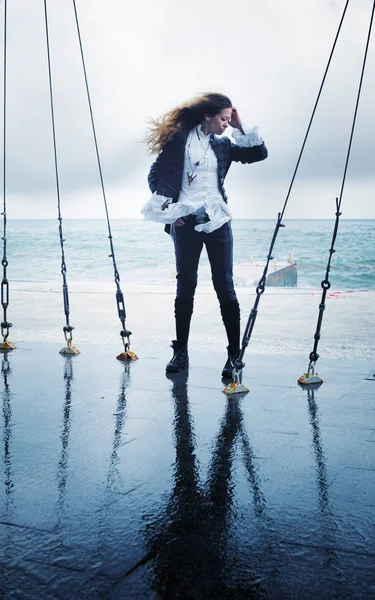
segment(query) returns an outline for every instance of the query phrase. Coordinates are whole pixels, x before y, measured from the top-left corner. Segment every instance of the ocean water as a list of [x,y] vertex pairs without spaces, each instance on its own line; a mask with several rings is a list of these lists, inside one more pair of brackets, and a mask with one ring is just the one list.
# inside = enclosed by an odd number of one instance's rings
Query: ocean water
[[[175,278],[173,245],[169,236],[163,232],[163,225],[135,220],[116,220],[111,223],[116,260],[122,283],[140,283],[160,285],[171,284]],[[60,281],[61,252],[57,220],[9,220],[7,224],[7,255],[9,263],[7,272],[9,281]],[[334,225],[334,220],[285,220],[285,228],[280,229],[273,253],[275,257],[270,266],[271,270],[286,265],[289,253],[297,263],[299,288],[317,288],[324,279]],[[375,220],[341,220],[333,257],[330,278],[333,290],[375,290],[375,258],[374,254],[375,230]],[[107,225],[105,220],[63,220],[64,244],[68,280],[97,281],[113,281],[112,261],[110,257]],[[248,262],[248,277],[245,284],[252,284],[254,272],[261,273],[265,262],[275,225],[273,220],[233,220],[235,275],[240,266],[243,273]],[[207,256],[202,252],[199,282],[209,284],[210,278]]]

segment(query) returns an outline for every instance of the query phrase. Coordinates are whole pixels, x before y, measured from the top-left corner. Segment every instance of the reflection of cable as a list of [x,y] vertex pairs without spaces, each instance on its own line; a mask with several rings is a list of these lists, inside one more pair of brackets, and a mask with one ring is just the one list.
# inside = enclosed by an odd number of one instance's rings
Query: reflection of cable
[[[118,468],[121,459],[118,456],[118,450],[123,444],[123,437],[127,416],[127,398],[126,394],[130,379],[130,367],[129,363],[124,362],[121,376],[116,408],[114,415],[114,431],[111,451],[109,457],[109,464],[106,479],[106,484],[103,496],[104,500],[97,512],[98,518],[98,554],[104,556],[108,551],[108,546],[111,546],[114,536],[114,530],[118,536],[116,529],[116,523],[113,519],[113,515],[109,515],[111,505],[118,500],[119,496],[116,494],[123,494],[122,487],[120,484],[118,493],[115,485],[120,481],[121,476]],[[133,490],[127,490],[128,493]]]
[[318,412],[318,406],[315,400],[315,390],[312,388],[307,388],[307,394],[309,419],[312,430],[312,437],[314,453],[316,464],[317,486],[319,497],[319,503],[320,515],[322,518],[321,531],[322,529],[323,542],[322,546],[326,550],[325,560],[330,564],[336,555],[337,542],[336,538],[337,534],[337,525],[334,518],[330,504],[329,486],[326,462],[321,436]]
[[264,513],[266,506],[266,502],[263,494],[260,488],[260,480],[257,468],[254,461],[254,453],[247,434],[242,425],[241,428],[242,445],[244,465],[248,475],[248,479],[252,487],[254,508],[256,515],[260,516]]
[[318,412],[318,407],[315,401],[314,393],[314,389],[307,388],[307,393],[309,416],[310,423],[312,430],[314,452],[317,468],[317,479],[321,512],[325,512],[328,508],[329,501],[327,472],[324,453],[321,440]]
[[71,425],[71,402],[72,392],[73,370],[73,357],[68,355],[64,356],[64,370],[65,392],[65,397],[63,409],[63,420],[61,434],[60,438],[62,443],[61,451],[61,455],[58,466],[58,508],[60,513],[62,512],[66,494],[66,489],[68,469],[68,465],[69,451],[68,447]]
[[8,378],[11,373],[11,370],[6,351],[3,355],[1,372],[2,374],[4,385],[4,389],[2,393],[2,400],[3,423],[4,461],[4,465],[6,504],[6,511],[8,514],[12,501],[12,495],[14,488],[11,470],[11,455],[10,448],[12,436],[11,421],[12,417],[11,402],[11,396]]
[[[2,395],[3,431],[4,457],[4,479],[5,491],[4,522],[9,524],[12,520],[12,511],[14,499],[14,486],[12,478],[11,452],[12,430],[12,426],[11,393],[9,383],[9,376],[12,374],[7,352],[2,352],[2,362],[1,371],[4,387]],[[13,527],[6,527],[2,544],[2,554],[4,558],[13,554],[14,548]]]
[[124,369],[121,377],[120,388],[117,400],[116,414],[114,414],[115,420],[115,424],[113,441],[109,467],[107,475],[107,489],[111,488],[115,484],[116,473],[118,477],[117,466],[119,460],[117,452],[122,443],[122,436],[127,415],[126,406],[126,392],[129,382],[130,369],[128,363],[124,363]]

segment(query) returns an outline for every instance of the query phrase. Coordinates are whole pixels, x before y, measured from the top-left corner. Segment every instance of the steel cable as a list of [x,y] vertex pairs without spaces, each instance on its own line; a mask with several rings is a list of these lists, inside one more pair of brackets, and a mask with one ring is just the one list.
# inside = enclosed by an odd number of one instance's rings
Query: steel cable
[[319,341],[321,336],[321,329],[325,307],[326,295],[331,286],[329,279],[329,275],[331,268],[331,263],[332,257],[335,252],[334,247],[338,231],[341,205],[346,179],[348,166],[351,152],[353,138],[362,88],[368,53],[372,30],[375,11],[375,2],[374,0],[372,9],[366,43],[362,65],[355,106],[345,164],[339,198],[336,198],[336,217],[326,270],[325,279],[321,282],[322,292],[321,301],[319,305],[319,311],[316,331],[314,335],[314,346],[312,351],[309,356],[310,363],[308,369],[309,374],[314,372],[314,366],[319,357],[317,350]]
[[2,259],[3,275],[1,286],[1,302],[3,310],[3,319],[1,323],[1,334],[3,337],[3,344],[6,348],[8,343],[9,330],[12,324],[7,321],[7,312],[9,304],[9,282],[7,278],[7,269],[8,265],[7,252],[7,214],[6,191],[6,144],[7,122],[6,118],[7,110],[7,26],[7,0],[4,0],[4,26],[3,49],[3,210],[1,214],[3,217],[3,234],[2,238],[3,244],[3,255]]
[[239,375],[244,365],[243,360],[244,354],[250,340],[257,316],[259,303],[261,296],[264,292],[266,284],[266,278],[270,261],[273,259],[272,253],[280,227],[285,227],[282,221],[291,192],[311,128],[323,89],[332,60],[350,0],[346,0],[344,8],[334,40],[329,57],[314,105],[307,129],[292,177],[287,193],[282,210],[278,215],[277,221],[269,249],[265,266],[262,275],[256,288],[256,298],[248,319],[243,336],[241,349],[238,357],[235,363],[235,367],[233,376],[235,381],[239,380]]
[[59,227],[59,236],[61,251],[61,271],[63,282],[63,298],[66,323],[63,328],[64,336],[70,349],[72,342],[72,332],[74,328],[70,324],[69,293],[67,279],[67,271],[64,246],[65,239],[63,233],[61,206],[61,201],[58,164],[56,136],[55,119],[53,93],[52,75],[50,49],[48,19],[47,0],[44,0],[45,31],[46,35],[46,43],[48,70],[50,106],[51,112],[51,119],[53,142],[55,177],[57,197],[57,203]]
[[[89,87],[85,60],[84,55],[80,28],[76,4],[75,0],[73,0],[73,4],[78,38],[87,96],[95,148],[102,193],[104,203],[108,232],[108,237],[110,245],[110,250],[111,254],[109,256],[112,260],[114,272],[114,278],[116,285],[116,299],[118,315],[122,325],[122,330],[120,333],[124,346],[126,352],[128,352],[130,345],[130,338],[131,332],[127,330],[125,325],[126,315],[125,305],[123,293],[120,286],[120,277],[116,262],[114,247],[106,195],[99,149],[97,139],[96,130]],[[124,341],[126,337],[127,342]]]

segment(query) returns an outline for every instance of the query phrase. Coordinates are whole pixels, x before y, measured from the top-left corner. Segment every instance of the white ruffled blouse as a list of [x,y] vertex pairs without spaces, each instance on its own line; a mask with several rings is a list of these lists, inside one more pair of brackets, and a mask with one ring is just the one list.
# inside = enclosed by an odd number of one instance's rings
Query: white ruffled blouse
[[[178,219],[191,214],[207,213],[209,221],[195,225],[195,231],[209,233],[219,228],[225,223],[231,220],[231,213],[219,190],[217,175],[218,166],[216,156],[209,142],[212,134],[204,134],[199,124],[189,132],[185,148],[184,165],[184,172],[178,202],[173,203],[171,199],[154,192],[151,198],[143,207],[141,212],[144,216],[144,220],[150,220],[166,224],[172,224]],[[263,142],[258,133],[258,127],[250,128],[242,124],[243,134],[237,129],[232,129],[232,135],[237,145],[247,147],[261,145]]]

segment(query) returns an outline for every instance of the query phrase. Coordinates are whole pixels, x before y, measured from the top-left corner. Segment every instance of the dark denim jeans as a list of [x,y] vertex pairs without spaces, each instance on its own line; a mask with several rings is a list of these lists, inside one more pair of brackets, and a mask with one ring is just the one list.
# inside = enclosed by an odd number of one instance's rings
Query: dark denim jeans
[[218,229],[210,233],[196,232],[194,228],[196,224],[195,216],[189,215],[185,220],[185,225],[177,226],[171,234],[174,242],[176,262],[177,282],[177,297],[185,299],[193,299],[197,285],[199,260],[204,244],[206,247],[211,269],[213,285],[220,303],[237,299],[233,282],[233,237],[230,223],[226,223]]
[[233,237],[230,223],[226,223],[218,229],[208,234],[195,231],[196,217],[190,214],[185,220],[185,224],[177,227],[171,233],[175,246],[177,289],[175,303],[176,331],[177,342],[181,345],[187,343],[188,339],[195,294],[198,278],[198,267],[200,257],[204,244],[206,247],[211,269],[213,283],[220,305],[221,312],[231,350],[235,351],[239,348],[240,326],[240,311],[233,283]]

